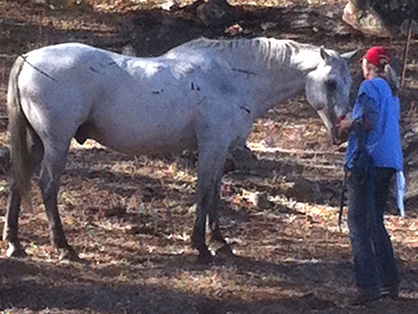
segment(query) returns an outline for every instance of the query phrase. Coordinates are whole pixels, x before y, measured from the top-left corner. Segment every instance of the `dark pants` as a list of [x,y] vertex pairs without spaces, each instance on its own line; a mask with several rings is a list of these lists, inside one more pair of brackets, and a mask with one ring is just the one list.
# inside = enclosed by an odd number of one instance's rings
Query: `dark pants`
[[[390,238],[384,225],[384,213],[388,206],[388,202],[389,185],[396,170],[389,168],[376,168],[373,184],[371,179],[363,180],[354,172],[351,173],[348,182],[348,223],[353,251],[356,281],[359,288],[369,289],[380,289],[380,287],[391,287],[396,286],[399,282],[398,273]],[[372,190],[374,190],[374,201],[372,197]]]

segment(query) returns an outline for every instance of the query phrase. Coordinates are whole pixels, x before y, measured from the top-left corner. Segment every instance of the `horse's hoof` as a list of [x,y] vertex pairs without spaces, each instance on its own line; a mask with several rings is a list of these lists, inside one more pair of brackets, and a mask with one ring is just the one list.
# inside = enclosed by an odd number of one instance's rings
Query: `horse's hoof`
[[226,245],[227,243],[223,236],[222,235],[219,229],[216,230],[211,232],[210,235],[210,241],[211,243],[215,243],[223,245]]
[[210,251],[208,250],[204,250],[200,251],[198,256],[197,263],[207,265],[212,263],[213,261],[213,257]]
[[19,244],[15,244],[9,243],[8,246],[8,248],[6,252],[6,256],[8,257],[19,258],[23,258],[27,257],[27,255],[25,251],[21,245]]
[[69,246],[70,247],[64,248],[58,248],[59,256],[59,260],[63,261],[63,260],[75,262],[79,262],[81,263],[86,261],[82,259],[81,259],[73,248]]
[[235,256],[235,255],[229,244],[225,244],[216,251],[216,254],[227,256]]

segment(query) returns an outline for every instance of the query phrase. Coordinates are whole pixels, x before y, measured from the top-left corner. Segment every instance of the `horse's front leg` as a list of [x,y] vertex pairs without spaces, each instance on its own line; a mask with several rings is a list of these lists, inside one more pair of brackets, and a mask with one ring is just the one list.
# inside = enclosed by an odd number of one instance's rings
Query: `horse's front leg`
[[223,236],[220,229],[219,218],[220,196],[220,191],[221,185],[222,175],[217,176],[217,181],[215,190],[215,194],[213,198],[214,203],[209,210],[208,217],[209,215],[209,221],[210,237],[212,242],[215,242],[221,245],[216,252],[225,254],[232,255],[233,253],[229,245]]
[[206,244],[205,237],[206,221],[208,214],[210,217],[212,212],[217,214],[219,202],[219,194],[222,175],[226,157],[228,151],[227,147],[221,147],[218,142],[213,145],[209,145],[207,144],[200,148],[199,154],[198,169],[197,200],[197,213],[196,220],[192,236],[192,244],[199,252],[199,259],[203,262],[208,262],[212,260],[212,255]]
[[[7,243],[8,247],[6,255],[10,257],[25,257],[26,255],[25,251],[21,245],[18,236],[18,220],[21,207],[21,200],[22,198],[17,188],[14,178],[12,177],[10,184],[8,205],[7,209],[3,234],[3,240]],[[30,175],[38,168],[43,156],[43,148],[39,138],[32,133],[28,134],[31,140],[30,155],[30,174],[27,178],[27,180],[31,180]]]

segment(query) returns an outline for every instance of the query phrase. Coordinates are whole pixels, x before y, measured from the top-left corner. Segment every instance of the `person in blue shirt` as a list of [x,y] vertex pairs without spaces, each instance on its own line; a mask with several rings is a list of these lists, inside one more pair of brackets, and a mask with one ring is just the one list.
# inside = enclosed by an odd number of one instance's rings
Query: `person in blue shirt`
[[[389,185],[395,173],[402,171],[403,165],[400,130],[400,103],[397,94],[397,78],[391,67],[391,57],[386,47],[371,47],[362,60],[362,69],[365,79],[359,89],[358,95],[351,116],[339,122],[340,135],[349,134],[349,141],[346,156],[346,167],[348,171],[347,189],[348,193],[348,223],[354,259],[355,276],[358,289],[357,303],[366,303],[386,295],[392,298],[397,298],[399,293],[399,277],[391,241],[384,224],[384,213],[388,206]],[[366,158],[359,158],[360,147],[364,147]],[[363,170],[367,168],[365,161],[369,160],[372,165],[367,173]]]

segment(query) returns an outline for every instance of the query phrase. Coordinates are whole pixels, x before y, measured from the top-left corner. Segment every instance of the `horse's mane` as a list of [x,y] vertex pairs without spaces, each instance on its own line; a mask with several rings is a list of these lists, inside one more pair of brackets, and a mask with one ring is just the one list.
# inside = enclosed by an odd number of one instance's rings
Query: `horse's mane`
[[215,40],[202,37],[183,44],[169,51],[172,52],[187,50],[187,51],[211,48],[222,54],[222,53],[241,54],[258,52],[257,53],[263,60],[278,60],[290,63],[294,62],[293,58],[298,54],[304,51],[317,51],[319,47],[309,44],[301,43],[291,40],[270,38],[264,37],[259,37],[251,39],[227,39]]
[[314,48],[315,46],[307,44],[303,44],[292,40],[270,38],[264,37],[258,37],[250,39],[245,38],[235,39],[221,39],[219,40],[209,39],[202,37],[197,39],[189,41],[179,46],[180,47],[196,49],[201,48],[206,48],[211,47],[219,49],[232,48],[246,48],[261,48],[259,47],[268,48],[277,48],[285,46],[297,50],[310,47]]

